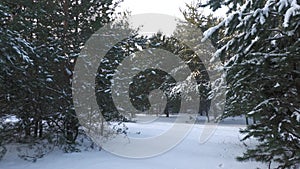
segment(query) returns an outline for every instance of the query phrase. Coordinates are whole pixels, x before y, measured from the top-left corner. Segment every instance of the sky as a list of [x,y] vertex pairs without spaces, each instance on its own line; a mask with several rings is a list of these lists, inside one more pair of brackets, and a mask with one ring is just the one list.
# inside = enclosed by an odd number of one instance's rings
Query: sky
[[[175,29],[178,22],[175,18],[170,20],[171,19],[167,17],[175,17],[183,20],[184,18],[180,10],[181,8],[182,10],[186,9],[186,4],[190,4],[192,3],[196,4],[197,0],[125,0],[120,3],[118,8],[117,8],[116,12],[130,11],[134,19],[130,21],[131,25],[135,28],[137,28],[142,25],[143,25],[139,32],[140,34],[147,35],[151,35],[158,31],[162,32],[167,35],[171,35]],[[226,12],[225,9],[222,9],[214,13],[215,16],[223,16],[224,18]],[[151,14],[151,17],[144,15],[135,15],[138,14],[147,14],[145,13],[165,14],[170,16],[155,15]],[[208,8],[203,10],[204,15],[208,15],[213,12]],[[147,20],[144,19],[147,18]]]
[[[166,14],[177,17],[183,19],[183,17],[180,11],[180,8],[185,10],[185,4],[187,3],[189,4],[196,1],[194,0],[123,0],[125,1],[120,4],[120,7],[116,10],[122,12],[123,11],[127,10],[132,12],[131,14],[133,15],[138,14],[149,13],[153,13]],[[215,12],[216,17],[217,16],[224,16],[225,12],[225,9],[222,9]],[[208,9],[205,9],[204,11],[206,15],[207,14],[213,12]]]

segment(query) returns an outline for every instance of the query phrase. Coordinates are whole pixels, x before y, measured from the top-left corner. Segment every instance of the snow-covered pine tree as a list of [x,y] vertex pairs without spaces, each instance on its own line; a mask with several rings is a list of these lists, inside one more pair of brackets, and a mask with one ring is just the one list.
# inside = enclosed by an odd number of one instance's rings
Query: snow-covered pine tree
[[[21,137],[15,137],[24,141],[24,136],[33,139],[46,138],[60,144],[74,144],[78,133],[78,121],[73,106],[71,87],[72,83],[72,71],[78,55],[86,40],[98,29],[113,18],[114,10],[119,1],[114,1],[110,0],[106,1],[95,0],[91,1],[71,0],[65,0],[61,1],[53,0],[46,0],[32,1],[24,0],[16,1],[4,0],[0,2],[1,6],[1,44],[0,77],[5,77],[4,80],[0,78],[0,112],[17,116],[21,123],[18,127]],[[22,60],[22,57],[33,63],[29,66],[26,62]],[[5,90],[11,86],[14,90]],[[11,99],[9,103],[7,99]],[[13,62],[17,59],[18,62]]]
[[228,42],[217,50],[214,57],[226,57],[225,67],[227,74],[228,89],[227,96],[227,105],[224,117],[243,115],[256,118],[256,124],[249,125],[246,129],[241,131],[245,135],[244,140],[250,138],[256,138],[260,143],[254,148],[249,148],[239,160],[253,160],[269,163],[270,169],[273,163],[278,168],[295,168],[299,167],[300,155],[300,92],[299,88],[300,68],[300,2],[296,0],[211,0],[206,4],[199,5],[202,7],[207,6],[214,10],[224,6],[229,8],[226,18],[219,24],[211,28],[206,31],[204,40],[213,35],[217,30],[224,29],[225,35],[229,38]]
[[33,49],[33,45],[21,37],[19,33],[8,27],[8,23],[12,16],[10,12],[10,8],[6,5],[0,2],[0,20],[1,24],[0,31],[0,94],[0,159],[6,153],[6,149],[4,145],[10,142],[16,141],[20,137],[20,133],[17,132],[17,125],[4,122],[4,118],[7,118],[7,116],[15,115],[19,115],[22,110],[23,105],[26,94],[30,92],[29,88],[23,84],[28,83],[26,84],[31,85],[34,83],[28,80],[28,75],[27,71],[32,68],[33,62],[33,58],[37,56]]

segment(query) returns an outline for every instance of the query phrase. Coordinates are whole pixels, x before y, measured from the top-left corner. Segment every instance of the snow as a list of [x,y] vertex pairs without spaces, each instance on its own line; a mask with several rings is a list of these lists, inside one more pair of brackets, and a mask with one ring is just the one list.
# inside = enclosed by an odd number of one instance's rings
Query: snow
[[296,15],[300,15],[300,7],[297,3],[297,0],[293,0],[291,3],[291,7],[287,10],[284,17],[284,21],[283,25],[284,27],[288,27],[289,25],[290,19],[291,17]]
[[274,88],[280,87],[280,84],[277,82],[274,86]]
[[296,109],[296,110],[292,115],[293,118],[294,116],[299,123],[300,121],[300,109]]
[[47,79],[46,77],[46,82],[53,82],[53,79],[49,77]]
[[[221,22],[217,25],[206,30],[203,34],[204,36],[201,41],[205,41],[221,28],[225,26],[225,35],[230,34],[231,29],[230,25],[238,18],[239,24],[233,29],[238,30],[244,28],[241,26],[246,26],[249,22],[253,23],[252,28],[237,36],[238,38],[243,36],[245,40],[257,33],[257,27],[260,23],[260,25],[264,25],[267,19],[270,19],[270,12],[274,9],[274,3],[279,12],[281,12],[285,9],[284,13],[284,17],[283,26],[288,27],[292,17],[296,17],[300,15],[300,6],[297,2],[297,0],[281,0],[275,4],[274,0],[267,0],[263,8],[259,8],[254,11],[249,12],[245,9],[249,9],[252,4],[252,0],[248,0],[241,6],[239,10],[230,12],[227,17]],[[216,51],[214,56],[211,61],[213,61],[222,54],[226,50],[230,49],[232,43],[236,41],[236,39],[231,39],[227,44],[220,48]],[[289,36],[295,33],[293,31],[289,31]],[[245,50],[249,50],[253,43],[252,44]],[[255,18],[255,22],[250,21]],[[256,40],[258,39],[254,39],[254,41]]]
[[245,49],[245,53],[248,53],[253,45],[259,40],[259,37],[256,37],[256,38],[252,40],[250,45],[246,47],[248,48]]
[[255,109],[254,107],[253,110],[250,112],[246,114],[251,115],[252,115],[256,112],[260,111],[262,109],[259,109],[261,106],[271,104],[269,103],[277,99],[273,98],[269,98],[271,99],[267,99],[263,101],[256,105]]
[[141,46],[136,43],[134,44],[136,48],[140,51],[144,51],[143,50],[142,46]]
[[281,12],[284,7],[288,6],[288,1],[286,0],[280,0],[277,5],[279,6],[278,11],[279,12]]
[[[240,169],[267,168],[267,165],[255,162],[238,162],[234,159],[245,151],[245,147],[243,143],[239,141],[243,136],[238,132],[240,128],[246,128],[240,120],[231,118],[218,126],[218,127],[208,141],[202,144],[199,143],[199,138],[205,126],[203,122],[198,122],[183,141],[169,151],[151,158],[135,159],[120,157],[112,154],[103,150],[100,151],[96,150],[84,151],[77,153],[63,153],[57,149],[43,158],[39,159],[34,163],[28,162],[16,157],[16,148],[13,146],[8,147],[8,151],[0,163],[0,169],[54,169],[101,169],[99,168],[108,169],[223,169]],[[144,125],[140,125],[136,123],[125,123],[129,128],[129,135],[132,137],[146,137],[159,134],[172,126],[172,117]],[[244,143],[251,147],[256,143],[254,140],[250,140]]]
[[5,124],[6,123],[15,123],[20,121],[20,119],[19,119],[15,116],[8,116],[4,118],[2,119],[4,119],[3,123]]

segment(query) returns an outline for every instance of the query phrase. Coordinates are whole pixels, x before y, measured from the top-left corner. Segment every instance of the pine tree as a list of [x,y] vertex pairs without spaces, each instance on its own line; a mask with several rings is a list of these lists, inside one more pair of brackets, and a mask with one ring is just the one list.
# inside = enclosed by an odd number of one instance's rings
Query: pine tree
[[263,162],[268,162],[271,169],[271,163],[276,163],[277,168],[297,168],[300,160],[300,113],[299,80],[300,74],[299,69],[300,57],[299,59],[300,45],[300,10],[299,1],[295,0],[233,0],[221,1],[223,0],[211,1],[200,6],[208,6],[215,11],[223,5],[227,6],[229,9],[227,16],[222,22],[206,31],[204,40],[214,34],[217,30],[224,29],[229,41],[217,50],[215,57],[222,57],[226,58],[225,67],[227,75],[228,88],[227,97],[227,106],[223,117],[243,115],[256,118],[256,124],[248,125],[246,129],[241,132],[246,134],[244,139],[255,138],[260,142],[255,148],[247,150],[238,160],[248,160],[252,159]]
[[0,31],[1,35],[1,77],[1,110],[1,114],[8,114],[17,116],[21,121],[20,126],[16,126],[23,134],[17,138],[27,137],[31,139],[42,138],[54,139],[59,138],[63,140],[53,140],[56,142],[74,144],[77,137],[79,124],[74,110],[71,87],[72,83],[72,71],[79,53],[85,42],[94,32],[113,19],[114,10],[119,1],[107,1],[95,0],[91,1],[71,0],[65,0],[61,1],[55,0],[49,0],[30,1],[26,0],[14,1],[5,0],[1,2],[1,20],[3,24]]
[[[211,14],[207,16],[205,14],[203,11],[199,11],[199,7],[196,5],[192,3],[193,4],[186,4],[186,6],[183,10],[182,8],[181,11],[183,15],[186,22],[200,29],[201,29],[202,32],[204,32],[210,28],[215,26],[219,24],[221,22],[221,18],[216,17]],[[224,30],[222,29],[218,29],[220,30],[216,30],[209,38],[212,44],[215,48],[218,48],[222,46],[225,42],[222,41],[222,38],[224,38]]]
[[[183,10],[181,10],[185,20],[180,24],[177,27],[183,39],[187,39],[187,42],[191,41],[198,44],[194,50],[198,50],[198,53],[202,53],[201,51],[210,51],[212,52],[221,47],[228,41],[228,37],[225,37],[224,33],[224,29],[219,29],[214,32],[208,39],[204,44],[201,40],[203,37],[203,33],[211,27],[213,27],[217,25],[221,22],[222,18],[219,18],[211,14],[207,15],[204,11],[199,8],[197,3],[191,3],[190,5],[186,3],[186,8]],[[215,118],[214,121],[220,120],[221,111],[223,113],[224,103],[221,101],[224,100],[224,93],[226,89],[225,83],[225,79],[218,73],[214,74],[210,73],[211,78],[218,78],[214,81],[210,81],[208,84],[203,83],[199,91],[202,92],[202,97],[200,100],[200,109],[199,114],[204,116],[204,112],[208,119],[208,121],[210,116]],[[212,62],[210,62],[212,53],[203,53],[201,59],[205,64],[206,62],[205,69],[210,72],[219,72],[215,70],[224,63],[226,58],[222,55],[217,61],[216,59]],[[198,29],[196,32],[186,31],[187,30],[192,30],[195,28],[199,28],[201,32],[200,34]]]
[[0,2],[0,20],[1,24],[0,31],[0,95],[0,159],[4,155],[6,151],[5,144],[16,141],[20,136],[20,135],[17,129],[19,124],[14,124],[4,123],[3,118],[7,118],[7,116],[16,115],[20,115],[23,110],[24,106],[24,100],[30,91],[28,87],[34,83],[28,79],[30,75],[28,73],[33,65],[33,58],[37,57],[37,54],[35,53],[33,45],[25,39],[16,31],[8,27],[8,23],[9,23],[12,16],[9,6],[6,5]]

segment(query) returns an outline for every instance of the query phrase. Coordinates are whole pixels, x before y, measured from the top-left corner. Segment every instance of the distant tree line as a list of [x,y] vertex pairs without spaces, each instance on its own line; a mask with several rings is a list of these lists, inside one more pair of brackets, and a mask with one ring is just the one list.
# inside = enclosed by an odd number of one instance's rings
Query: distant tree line
[[[158,49],[167,51],[173,54],[184,62],[194,74],[193,79],[194,77],[198,85],[198,90],[200,91],[199,98],[199,109],[194,111],[200,114],[206,111],[206,113],[209,106],[208,94],[210,90],[209,81],[209,77],[206,69],[202,62],[194,51],[187,46],[171,36],[171,37],[162,34],[158,32],[158,33],[151,36],[138,36],[138,34],[132,36],[118,43],[110,50],[107,53],[100,63],[96,80],[96,93],[98,105],[103,111],[102,113],[107,120],[117,119],[130,120],[134,115],[130,113],[126,116],[120,116],[117,109],[114,104],[112,96],[112,92],[118,93],[123,91],[112,91],[111,86],[117,68],[123,60],[136,52],[140,50],[148,51],[149,57],[157,57],[163,60],[165,56],[161,55],[154,50]],[[147,61],[140,61],[140,63],[134,63],[143,65],[148,68],[144,70],[139,70],[140,72],[132,78],[132,77],[124,75],[124,77],[129,78],[132,83],[128,86],[129,88],[127,93],[130,98],[130,102],[135,108],[141,112],[144,112],[149,110],[151,106],[149,99],[150,91],[157,89],[161,90],[167,98],[167,103],[163,111],[157,113],[164,113],[168,118],[170,114],[178,114],[181,107],[181,98],[184,97],[179,90],[177,91],[173,90],[178,84],[174,78],[167,72],[149,67]],[[162,66],[160,62],[156,64]],[[129,84],[121,84],[125,86]],[[174,70],[175,72],[181,70]]]

